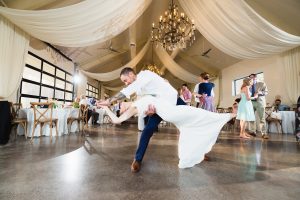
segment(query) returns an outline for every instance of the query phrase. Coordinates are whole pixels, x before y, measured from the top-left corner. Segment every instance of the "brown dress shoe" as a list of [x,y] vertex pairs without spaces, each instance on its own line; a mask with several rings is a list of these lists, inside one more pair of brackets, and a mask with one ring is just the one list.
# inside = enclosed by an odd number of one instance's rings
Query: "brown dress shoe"
[[263,137],[261,138],[265,139],[269,139],[268,135],[265,134],[261,136]]
[[204,157],[204,161],[210,161],[211,160],[210,157],[205,154]]
[[131,166],[131,171],[132,173],[136,173],[140,171],[141,166],[141,162],[134,160]]

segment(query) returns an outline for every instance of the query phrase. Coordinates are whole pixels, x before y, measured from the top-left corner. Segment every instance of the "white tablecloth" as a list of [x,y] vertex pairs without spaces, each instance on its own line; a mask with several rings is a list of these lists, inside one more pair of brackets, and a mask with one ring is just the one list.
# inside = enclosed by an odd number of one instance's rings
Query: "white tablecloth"
[[[281,116],[282,121],[282,125],[283,133],[287,133],[292,134],[294,133],[295,125],[295,112],[293,111],[279,111],[279,112]],[[271,123],[270,126],[270,132],[275,133],[279,132],[278,131],[276,126],[275,123]]]
[[[56,108],[58,109],[53,109],[53,113],[52,114],[53,118],[57,118],[58,120],[57,128],[58,130],[58,135],[60,136],[64,134],[68,134],[67,118],[72,116],[73,117],[77,117],[78,115],[79,109],[73,108]],[[27,118],[28,125],[27,130],[27,134],[30,138],[31,137],[33,129],[34,113],[32,108],[28,108],[24,109],[20,109],[19,113],[19,117],[23,118]],[[50,128],[48,124],[44,124],[42,131],[42,135],[50,136]],[[76,122],[74,122],[71,128],[71,132],[74,132],[78,130],[78,126]],[[36,130],[35,128],[34,136],[40,136],[40,125],[37,125]],[[24,132],[23,128],[19,127],[17,131],[19,135],[24,135]],[[56,136],[56,131],[55,127],[53,127],[52,132],[52,136]],[[46,113],[50,115],[50,112],[49,111]],[[44,109],[40,109],[41,111]]]

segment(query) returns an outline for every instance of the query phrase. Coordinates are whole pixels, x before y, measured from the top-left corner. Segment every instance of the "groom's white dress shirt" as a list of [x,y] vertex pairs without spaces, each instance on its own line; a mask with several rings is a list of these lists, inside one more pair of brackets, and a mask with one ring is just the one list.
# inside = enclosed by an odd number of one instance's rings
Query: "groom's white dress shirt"
[[[177,92],[170,84],[170,83],[156,74],[148,70],[144,70],[146,71],[141,71],[137,76],[136,80],[125,88],[120,91],[123,94],[128,98],[134,93],[139,97],[141,97],[145,95],[152,95],[157,97],[158,98],[162,98],[169,102],[171,104],[176,105],[177,99]],[[138,116],[138,128],[141,132],[143,130],[145,125],[144,122],[144,115],[140,114]]]
[[151,71],[145,70],[146,71],[141,71],[137,76],[136,80],[129,85],[125,88],[120,91],[123,94],[128,98],[134,93],[135,93],[139,96],[150,95],[154,96],[158,98],[161,98],[174,105],[176,105],[177,99],[177,91],[171,86],[169,82],[164,79]]

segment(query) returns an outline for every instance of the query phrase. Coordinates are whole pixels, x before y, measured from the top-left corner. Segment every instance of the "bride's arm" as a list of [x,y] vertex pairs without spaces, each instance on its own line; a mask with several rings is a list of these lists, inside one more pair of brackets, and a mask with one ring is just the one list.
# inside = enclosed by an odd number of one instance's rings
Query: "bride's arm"
[[119,117],[118,117],[106,106],[103,107],[108,115],[111,119],[114,124],[117,124],[127,120],[128,119],[132,116],[136,114],[137,114],[137,110],[136,107],[131,106]]

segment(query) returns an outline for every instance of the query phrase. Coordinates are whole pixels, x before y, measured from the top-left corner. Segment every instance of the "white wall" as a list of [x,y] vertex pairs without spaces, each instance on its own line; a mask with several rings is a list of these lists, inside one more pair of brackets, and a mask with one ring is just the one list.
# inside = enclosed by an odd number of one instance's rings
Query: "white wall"
[[79,77],[79,82],[76,84],[78,84],[77,91],[77,96],[80,97],[81,95],[85,95],[86,93],[87,78],[84,74],[83,75],[80,71],[78,75]]
[[287,104],[289,105],[292,103],[286,98],[287,94],[283,80],[283,76],[284,70],[282,61],[279,56],[275,56],[264,59],[256,60],[246,60],[242,61],[222,70],[221,75],[221,82],[220,86],[222,91],[220,95],[220,107],[227,107],[232,106],[233,102],[235,98],[232,94],[232,81],[239,78],[247,76],[253,73],[263,72],[265,81],[267,85],[269,92],[266,98],[268,103],[273,104],[276,95],[280,95],[283,104]]

